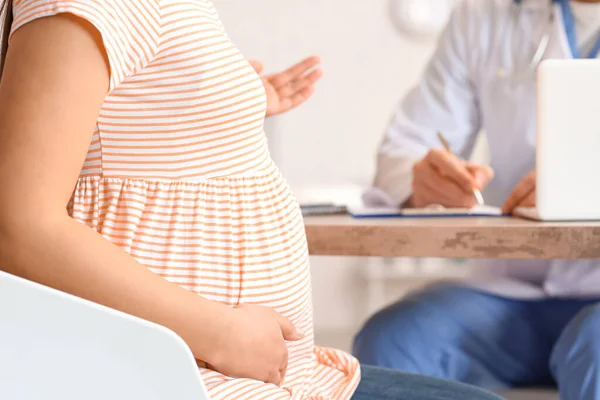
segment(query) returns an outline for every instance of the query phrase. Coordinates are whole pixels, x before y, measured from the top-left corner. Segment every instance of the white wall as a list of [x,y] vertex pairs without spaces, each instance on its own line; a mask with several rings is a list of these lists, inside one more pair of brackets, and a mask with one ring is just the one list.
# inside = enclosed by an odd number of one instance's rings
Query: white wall
[[280,160],[280,165],[291,184],[352,182],[367,183],[372,176],[374,152],[395,103],[417,79],[433,47],[431,43],[416,43],[405,38],[395,31],[388,17],[388,1],[383,0],[215,0],[216,4],[229,35],[246,57],[261,59],[268,70],[275,71],[282,69],[310,54],[322,56],[325,76],[319,84],[314,98],[298,110],[279,118],[277,135],[282,137],[276,152]]
[[[268,71],[277,71],[311,54],[322,56],[325,75],[312,99],[301,108],[269,122],[267,129],[274,157],[293,187],[347,183],[368,185],[373,175],[375,150],[395,104],[417,80],[434,46],[432,42],[417,42],[404,37],[394,29],[388,17],[388,0],[214,0],[230,37],[246,57],[262,60]],[[318,332],[347,329],[348,333],[360,323],[366,312],[366,287],[363,275],[368,259],[312,258],[315,307],[315,325]],[[391,288],[391,298],[400,295]],[[381,263],[380,259],[370,263]]]

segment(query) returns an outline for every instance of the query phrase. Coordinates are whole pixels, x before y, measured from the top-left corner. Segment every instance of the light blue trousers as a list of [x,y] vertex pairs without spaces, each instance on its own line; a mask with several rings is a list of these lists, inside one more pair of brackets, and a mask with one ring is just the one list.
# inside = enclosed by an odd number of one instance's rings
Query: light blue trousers
[[381,311],[371,318],[355,338],[354,352],[362,364],[374,365],[441,378],[454,380],[492,389],[512,387],[531,387],[558,386],[562,400],[600,400],[600,300],[549,299],[530,301],[509,299],[458,286],[436,286],[413,295]]

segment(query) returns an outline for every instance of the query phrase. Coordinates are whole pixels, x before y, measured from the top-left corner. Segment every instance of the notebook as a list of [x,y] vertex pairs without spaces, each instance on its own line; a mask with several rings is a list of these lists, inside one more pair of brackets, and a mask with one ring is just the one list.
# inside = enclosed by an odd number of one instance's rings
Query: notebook
[[425,208],[405,208],[401,209],[392,207],[348,207],[348,213],[355,218],[384,218],[405,217],[420,218],[465,217],[495,217],[504,216],[500,208],[486,205],[476,206],[472,208],[448,208],[438,205],[433,205]]

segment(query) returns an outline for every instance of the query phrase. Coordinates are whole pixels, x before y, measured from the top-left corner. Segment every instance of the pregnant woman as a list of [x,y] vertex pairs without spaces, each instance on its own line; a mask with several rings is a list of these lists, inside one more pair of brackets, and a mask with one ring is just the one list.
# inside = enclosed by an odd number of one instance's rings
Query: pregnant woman
[[210,0],[16,0],[4,3],[9,12],[0,94],[0,269],[163,325],[181,335],[203,367],[199,369],[212,399],[491,399],[495,396],[466,386],[366,367],[361,368],[356,360],[344,352],[314,346],[309,265],[302,218],[292,192],[270,158],[263,130],[267,96],[261,79],[228,39]]

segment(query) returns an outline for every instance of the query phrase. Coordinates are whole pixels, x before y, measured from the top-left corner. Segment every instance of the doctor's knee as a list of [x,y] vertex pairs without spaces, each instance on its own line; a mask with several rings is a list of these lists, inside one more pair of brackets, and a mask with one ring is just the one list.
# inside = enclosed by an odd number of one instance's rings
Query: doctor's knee
[[427,329],[422,328],[427,322],[422,319],[427,314],[418,303],[410,302],[399,302],[379,312],[369,319],[355,337],[353,345],[353,353],[363,364],[374,365],[410,372],[423,372],[424,368],[428,371],[435,367],[433,358],[429,356],[432,346],[436,339],[426,333],[435,331],[434,327]]
[[593,372],[595,381],[599,379],[600,355],[600,304],[596,304],[585,308],[569,323],[563,331],[553,350],[551,361],[551,368],[559,384],[569,384],[569,382],[577,385],[583,377]]

